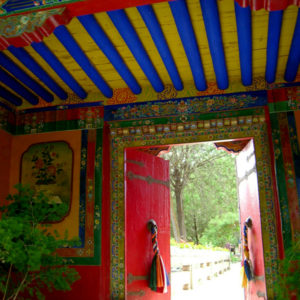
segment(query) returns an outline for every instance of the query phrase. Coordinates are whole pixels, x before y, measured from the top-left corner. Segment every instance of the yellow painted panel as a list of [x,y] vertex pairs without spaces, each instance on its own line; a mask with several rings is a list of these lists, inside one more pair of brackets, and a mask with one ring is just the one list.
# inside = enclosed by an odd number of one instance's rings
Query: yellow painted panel
[[234,7],[234,1],[228,0],[223,1],[218,1],[218,5],[222,35],[223,45],[224,50],[227,69],[228,73],[229,83],[231,84],[236,82],[240,82],[241,78],[240,68],[239,53],[238,41],[237,32],[236,21]]
[[193,78],[191,70],[179,35],[177,29],[175,22],[173,18],[168,2],[161,3],[152,5],[165,37],[171,53],[174,60],[181,79],[184,83],[189,82],[193,82]]
[[22,160],[22,155],[32,144],[37,143],[49,142],[61,140],[67,142],[73,150],[73,165],[72,200],[69,214],[61,222],[53,224],[50,231],[57,230],[62,237],[66,229],[68,230],[68,236],[70,239],[74,238],[78,238],[79,218],[79,190],[78,186],[80,185],[80,163],[81,131],[62,131],[60,132],[56,132],[37,134],[22,135],[14,137],[12,144],[12,152],[10,180],[10,193],[16,192],[13,187],[20,179],[20,163]]
[[[7,50],[4,50],[3,53],[7,56],[20,68],[29,76],[34,80],[37,82],[49,92],[55,96],[53,92],[42,82],[39,78],[26,67],[12,54]],[[30,90],[32,93],[36,95],[36,93],[29,88],[23,83],[21,82],[16,78],[20,83]],[[25,100],[22,101],[26,103],[29,105],[31,105]],[[46,68],[47,72],[49,71]],[[11,74],[14,78],[15,78],[15,77]],[[38,94],[37,96],[39,97]]]
[[269,13],[266,10],[262,9],[261,10],[252,12],[252,59],[253,79],[260,77],[265,77],[266,59],[267,40],[268,34],[268,17]]
[[65,83],[56,73],[44,59],[30,46],[25,47],[26,50],[32,57],[48,74],[62,89],[68,93],[72,93],[72,91],[69,87],[69,86],[65,84]]
[[75,40],[76,40],[80,47],[85,53],[94,67],[95,67],[104,80],[113,88],[119,87],[117,86],[113,86],[113,83],[123,81],[120,76],[107,58],[99,48],[90,35],[86,31],[77,18],[74,18],[70,24],[67,27]]
[[200,53],[204,71],[205,77],[207,82],[215,81],[215,75],[214,71],[211,57],[204,23],[201,9],[199,1],[189,0],[187,4],[192,22],[193,28],[195,33],[198,46]]
[[74,78],[86,91],[86,92],[90,92],[96,90],[96,88],[92,81],[89,78],[73,58],[60,42],[55,36],[56,35],[52,34],[44,40],[44,42],[55,56],[57,57],[64,66],[71,74]]
[[[98,13],[94,15],[105,32],[110,40],[117,50],[125,63],[138,82],[142,87],[150,84],[148,80],[137,62],[126,44],[116,28],[109,17],[106,13]],[[127,86],[124,84],[117,87],[121,88]]]
[[[3,88],[4,88],[9,91],[17,97],[21,98],[22,100],[22,97],[13,90],[7,86],[1,83],[0,85],[0,89]],[[14,110],[16,107],[16,106],[7,100],[1,97],[0,98],[0,102],[1,102],[8,106],[9,107],[13,108]]]
[[164,64],[156,47],[153,41],[150,33],[138,11],[136,8],[129,8],[125,10],[125,11],[135,29],[137,34],[143,45],[158,74],[160,78],[164,84],[170,84],[172,83]]

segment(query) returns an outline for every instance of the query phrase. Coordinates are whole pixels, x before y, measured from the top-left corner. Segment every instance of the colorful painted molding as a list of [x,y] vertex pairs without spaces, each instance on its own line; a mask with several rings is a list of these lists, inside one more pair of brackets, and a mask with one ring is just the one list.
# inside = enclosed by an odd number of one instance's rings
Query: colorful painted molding
[[26,12],[30,11],[43,9],[60,5],[65,4],[74,3],[72,2],[83,1],[81,0],[30,0],[32,1],[24,0],[0,0],[0,16],[4,16],[23,12]]
[[51,16],[56,15],[60,15],[64,12],[65,8],[57,8],[55,9],[35,12],[25,15],[21,15],[13,16],[6,18],[0,19],[0,35],[6,38],[10,38],[19,36],[23,34],[24,32],[28,33],[32,33],[38,28],[44,25],[45,21]]

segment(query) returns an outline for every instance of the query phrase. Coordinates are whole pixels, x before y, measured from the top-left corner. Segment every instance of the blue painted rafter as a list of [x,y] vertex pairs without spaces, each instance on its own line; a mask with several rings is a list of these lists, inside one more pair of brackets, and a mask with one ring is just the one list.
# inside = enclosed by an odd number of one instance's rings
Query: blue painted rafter
[[73,91],[76,94],[82,99],[86,98],[87,94],[84,90],[71,75],[57,58],[43,42],[35,43],[34,41],[31,45],[36,52],[46,61],[57,74]]
[[229,84],[224,52],[222,38],[217,1],[215,0],[200,0],[201,7],[205,25],[210,51],[212,59],[217,82],[218,88],[223,90],[227,89]]
[[0,81],[18,94],[23,98],[33,105],[36,105],[39,101],[38,97],[31,92],[22,85],[13,77],[8,73],[1,68],[0,69]]
[[296,23],[294,31],[293,39],[291,45],[288,59],[286,67],[285,75],[284,77],[286,81],[290,82],[295,80],[297,74],[300,61],[300,9],[298,9],[298,14]]
[[108,14],[115,26],[118,30],[124,40],[140,66],[150,82],[153,87],[157,92],[161,92],[164,90],[164,86],[148,55],[137,34],[126,14],[123,10],[112,11],[108,12]]
[[45,71],[30,55],[24,48],[18,48],[11,45],[7,49],[19,60],[34,74],[51,90],[61,99],[63,100],[67,99],[68,95],[67,94]]
[[206,90],[207,87],[201,59],[195,35],[190,17],[187,6],[184,0],[178,0],[169,2],[170,7],[174,18],[176,23],[177,30],[179,34],[189,62],[192,72],[196,88],[201,91]]
[[136,80],[124,62],[122,58],[113,45],[93,15],[86,15],[84,16],[79,16],[78,18],[79,20],[98,46],[107,57],[123,79],[129,87],[133,93],[138,94],[141,92],[141,88]]
[[65,26],[61,25],[54,30],[55,35],[64,46],[66,49],[88,76],[94,83],[103,94],[105,96],[109,98],[112,97],[113,93],[112,89],[108,85],[101,76],[97,70],[93,65],[74,39]]
[[267,55],[266,72],[265,76],[268,83],[272,83],[275,82],[278,57],[278,53],[280,37],[282,21],[283,11],[281,10],[279,11],[275,11],[269,12],[268,36],[267,47]]
[[8,71],[16,78],[25,85],[33,91],[43,99],[48,102],[52,102],[54,98],[53,95],[44,88],[38,83],[34,80],[18,66],[7,56],[2,52],[0,52],[0,66],[1,66]]
[[176,90],[183,90],[183,85],[176,66],[173,58],[165,38],[157,18],[153,9],[151,5],[145,5],[137,7],[137,8],[143,19],[147,27],[156,46],[165,65],[169,75],[171,79]]
[[250,6],[243,8],[235,1],[235,10],[236,18],[239,49],[240,62],[241,74],[242,83],[247,86],[252,84],[252,39],[251,16],[251,11]]
[[20,106],[22,103],[22,99],[14,94],[12,93],[8,90],[2,86],[0,84],[0,97],[1,97],[13,104],[17,106]]

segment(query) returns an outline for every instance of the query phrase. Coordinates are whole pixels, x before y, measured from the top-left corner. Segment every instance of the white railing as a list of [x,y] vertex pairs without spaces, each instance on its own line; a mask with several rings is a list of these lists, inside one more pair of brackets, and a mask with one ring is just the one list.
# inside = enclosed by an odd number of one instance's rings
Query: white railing
[[203,281],[206,280],[211,280],[214,276],[218,276],[226,271],[230,269],[230,253],[226,251],[216,251],[200,249],[194,249],[180,248],[171,246],[171,278],[172,286],[178,289],[180,285],[182,289],[193,289]]

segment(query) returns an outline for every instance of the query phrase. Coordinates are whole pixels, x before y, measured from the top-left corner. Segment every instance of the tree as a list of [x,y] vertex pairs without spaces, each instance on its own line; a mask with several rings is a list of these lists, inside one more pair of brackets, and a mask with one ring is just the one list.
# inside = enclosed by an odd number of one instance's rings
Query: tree
[[55,253],[56,249],[69,242],[66,235],[64,240],[58,238],[58,234],[52,235],[47,232],[47,224],[43,223],[45,220],[50,221],[55,220],[57,216],[66,209],[60,204],[49,203],[49,199],[42,193],[35,195],[33,190],[26,186],[17,185],[18,193],[7,197],[10,203],[0,208],[3,213],[0,223],[0,292],[3,300],[9,300],[22,299],[21,294],[25,292],[32,298],[44,299],[42,292],[45,288],[51,291],[54,289],[63,291],[70,290],[72,283],[77,280],[79,276],[76,270],[65,265],[62,258]]
[[[199,242],[210,222],[214,218],[222,219],[225,216],[227,212],[234,212],[234,217],[231,219],[233,224],[239,217],[237,202],[236,180],[235,167],[235,158],[230,155],[223,152],[225,155],[217,158],[211,162],[206,168],[199,168],[191,175],[189,183],[184,190],[183,196],[185,205],[185,215],[187,234],[188,240],[192,240],[196,243]],[[211,236],[210,244],[223,246],[218,243],[218,232],[216,232],[216,236]],[[216,153],[221,153],[217,150],[211,145]],[[238,239],[236,239],[236,244]]]
[[211,244],[214,246],[224,247],[228,243],[237,246],[238,239],[239,235],[239,220],[238,215],[234,212],[227,212],[219,216],[217,216],[209,221],[208,225],[205,230],[200,240],[204,244]]
[[187,236],[185,223],[184,204],[184,199],[183,194],[184,190],[190,181],[192,176],[198,169],[203,168],[207,168],[216,159],[222,157],[227,154],[219,152],[213,147],[210,144],[204,143],[201,144],[185,145],[178,147],[174,146],[169,152],[162,156],[170,161],[170,177],[171,189],[174,195],[176,202],[176,206],[177,216],[180,234],[181,239],[186,240]]

